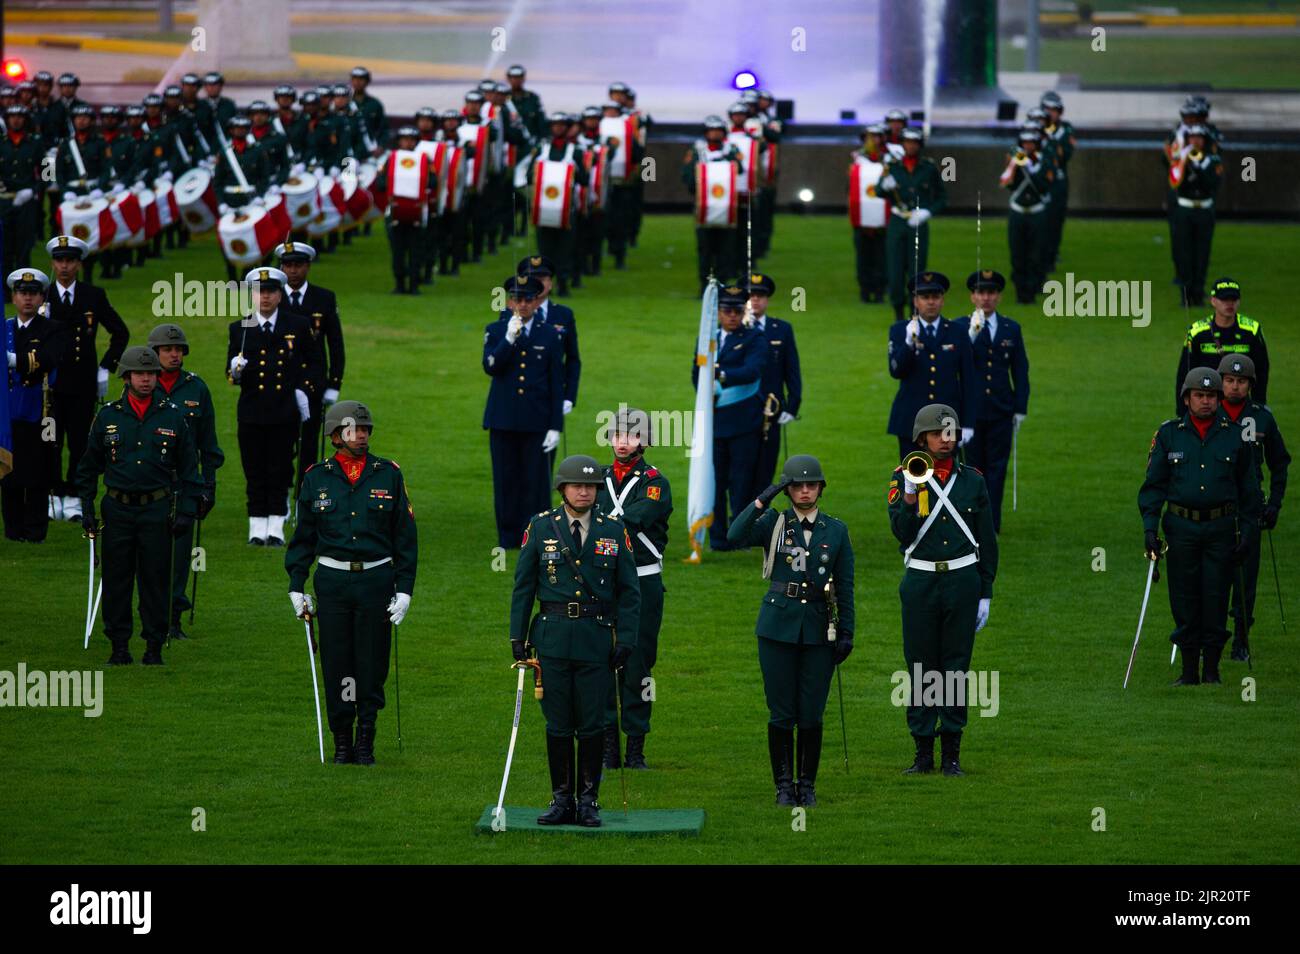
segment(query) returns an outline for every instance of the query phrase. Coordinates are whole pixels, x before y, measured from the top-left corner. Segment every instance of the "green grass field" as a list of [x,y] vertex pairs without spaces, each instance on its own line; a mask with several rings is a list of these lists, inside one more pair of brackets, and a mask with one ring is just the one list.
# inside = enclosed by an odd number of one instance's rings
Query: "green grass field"
[[[1149,328],[1116,318],[1050,318],[1008,305],[1026,329],[1034,389],[1020,447],[1020,511],[1006,514],[990,624],[978,637],[973,666],[1000,672],[1000,714],[972,720],[963,749],[966,779],[900,776],[912,753],[902,711],[890,705],[891,674],[902,667],[898,595],[900,559],[887,525],[885,493],[897,445],[883,430],[894,387],[885,363],[888,308],[857,303],[849,232],[840,218],[779,217],[768,270],[780,287],[770,310],[796,322],[807,389],[802,419],[789,428],[789,451],[818,454],[830,476],[824,509],[848,522],[857,552],[857,649],[843,669],[852,774],[841,767],[841,735],[832,695],[819,797],[802,833],[773,805],[753,623],[763,588],[756,553],[707,555],[704,566],[684,567],[687,460],[681,447],[651,453],[677,492],[648,773],[628,774],[635,808],[705,808],[709,817],[700,839],[473,835],[471,828],[499,787],[514,696],[506,629],[512,573],[495,571],[488,438],[479,426],[488,380],[480,368],[482,326],[491,318],[490,289],[508,276],[522,245],[412,298],[391,296],[386,243],[379,233],[318,262],[311,278],[339,291],[349,350],[344,396],[367,400],[378,419],[374,449],[402,463],[421,530],[420,576],[400,642],[404,755],[396,751],[391,689],[374,769],[319,765],[303,634],[287,600],[282,551],[248,549],[234,416],[235,391],[223,382],[225,319],[181,318],[193,347],[189,366],[212,384],[227,462],[203,537],[209,556],[191,641],[165,649],[166,668],[107,669],[102,717],[64,709],[0,711],[7,783],[0,787],[0,862],[121,863],[585,863],[1294,863],[1300,860],[1300,694],[1297,520],[1289,506],[1274,537],[1292,614],[1292,635],[1282,636],[1267,551],[1261,576],[1254,673],[1259,701],[1242,701],[1243,664],[1226,662],[1224,686],[1170,689],[1168,590],[1157,583],[1131,687],[1120,690],[1145,577],[1136,499],[1152,431],[1169,414],[1176,360],[1189,315],[1177,306],[1163,220],[1069,222],[1062,263],[1079,278],[1150,280],[1155,303]],[[683,216],[650,217],[626,272],[609,272],[570,299],[580,321],[584,366],[579,405],[569,419],[568,452],[596,453],[596,414],[623,401],[651,409],[691,409],[689,362],[698,319],[692,230]],[[109,650],[101,634],[82,652],[86,546],[77,527],[62,524],[44,547],[0,545],[8,613],[0,634],[0,669],[101,668]],[[1300,226],[1221,223],[1211,269],[1243,282],[1246,313],[1263,320],[1273,356],[1272,400],[1284,433],[1300,444],[1299,340],[1280,252],[1300,242]],[[138,341],[152,325],[151,282],[221,275],[212,236],[107,286]],[[549,795],[539,709],[528,699],[508,802],[543,806]],[[974,220],[939,219],[930,263],[959,283],[975,267]],[[983,264],[1006,270],[1002,223],[985,222]],[[606,812],[620,810],[617,777],[602,789]],[[807,311],[790,312],[791,288],[806,289]],[[207,831],[191,831],[193,809],[206,810]],[[1106,832],[1091,830],[1096,807],[1106,811]],[[1092,571],[1096,548],[1105,548],[1106,572]],[[965,306],[965,293],[949,296],[949,316]]]

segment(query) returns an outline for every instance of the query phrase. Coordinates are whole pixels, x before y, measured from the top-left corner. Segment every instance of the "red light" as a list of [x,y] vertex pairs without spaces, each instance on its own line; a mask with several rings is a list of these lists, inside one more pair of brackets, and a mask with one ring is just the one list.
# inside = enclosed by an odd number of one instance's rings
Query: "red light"
[[10,80],[20,81],[24,79],[26,75],[26,70],[24,65],[20,60],[14,59],[4,61],[3,71],[6,78]]

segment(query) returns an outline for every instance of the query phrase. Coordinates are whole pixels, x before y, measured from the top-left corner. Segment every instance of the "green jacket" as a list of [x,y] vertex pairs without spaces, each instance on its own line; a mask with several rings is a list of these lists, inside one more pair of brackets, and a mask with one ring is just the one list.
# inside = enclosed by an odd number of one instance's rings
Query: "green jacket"
[[[980,470],[956,461],[945,488],[950,504],[957,508],[978,545],[977,569],[981,580],[981,598],[991,598],[998,561],[998,548],[986,484]],[[966,535],[944,507],[911,554],[913,558],[933,562],[951,561],[976,552]],[[905,502],[903,470],[900,464],[891,475],[887,498],[891,529],[899,543],[899,553],[905,553],[928,518],[920,514],[922,498],[911,504]],[[930,514],[938,505],[938,497],[931,488],[922,487]]]
[[1217,196],[1223,172],[1222,159],[1217,154],[1207,153],[1198,164],[1189,159],[1184,168],[1184,176],[1174,191],[1177,197],[1196,201],[1213,199]]
[[402,474],[396,462],[368,454],[356,485],[350,484],[337,460],[331,458],[312,465],[303,476],[297,503],[297,525],[284,557],[291,592],[303,592],[312,563],[318,555],[349,562],[393,559],[395,591],[413,595],[418,555],[417,528]]
[[[789,588],[784,592],[766,592],[762,598],[755,633],[760,637],[787,643],[819,644],[826,642],[830,617],[825,585],[832,580],[838,613],[837,638],[851,639],[855,628],[854,589],[854,556],[846,525],[819,509],[811,537],[806,544],[796,511],[792,507],[785,512],[784,527],[772,565],[771,582]],[[728,542],[739,545],[762,547],[766,558],[779,513],[774,506],[760,510],[752,502],[728,527]],[[807,596],[789,595],[801,583],[811,584],[799,590]]]
[[1243,439],[1250,443],[1245,427],[1252,427],[1254,435],[1253,447],[1256,469],[1256,478],[1262,485],[1263,467],[1267,463],[1270,481],[1268,494],[1261,503],[1281,509],[1286,487],[1289,466],[1291,459],[1273,414],[1267,406],[1248,398],[1246,404],[1236,422],[1243,427]]
[[696,187],[695,174],[696,165],[702,161],[710,161],[725,160],[733,162],[739,176],[741,165],[741,155],[739,149],[732,144],[724,141],[716,150],[705,143],[705,150],[701,151],[698,143],[690,148],[685,155],[681,178],[690,193],[694,196]]
[[99,477],[102,473],[106,487],[127,493],[146,493],[167,487],[177,494],[176,509],[180,514],[195,515],[202,488],[197,469],[198,456],[194,436],[181,409],[156,386],[143,419],[138,418],[130,406],[125,389],[117,400],[105,404],[98,412],[91,427],[85,452],[78,467],[77,478],[84,513],[93,517]]
[[[39,135],[25,132],[19,145],[14,145],[9,136],[0,137],[0,191],[15,193],[30,187],[38,197],[44,192],[47,184],[40,176],[40,163],[49,144]],[[12,202],[11,198],[0,199],[0,210],[6,210]]]
[[1242,439],[1241,427],[1219,410],[1205,440],[1201,439],[1190,419],[1190,412],[1162,423],[1153,436],[1147,465],[1146,476],[1139,493],[1138,502],[1145,530],[1158,530],[1162,510],[1166,502],[1196,509],[1212,509],[1227,503],[1235,503],[1243,535],[1256,531],[1260,506],[1257,471],[1253,451]]
[[216,472],[224,463],[224,454],[217,442],[215,412],[211,394],[205,382],[192,372],[182,370],[167,398],[181,408],[194,435],[201,482],[209,494],[215,490]]
[[[892,176],[895,181],[892,189],[877,188],[877,195],[895,205],[907,210],[923,208],[935,214],[946,206],[946,193],[938,166],[927,156],[920,156],[914,170],[909,172],[901,158],[887,164],[885,176]],[[905,226],[906,222],[899,217],[899,222]],[[891,216],[891,225],[896,217]]]
[[[636,648],[641,598],[632,545],[623,521],[593,509],[581,552],[574,555],[567,511],[562,507],[533,516],[526,530],[516,569],[510,616],[510,639],[529,640],[541,656],[589,662],[607,661],[615,642]],[[607,614],[569,618],[567,607],[595,602],[607,604]],[[534,600],[567,604],[565,613],[540,612],[530,621]],[[564,553],[572,555],[582,576],[575,575]]]
[[546,127],[545,116],[540,98],[536,93],[526,89],[518,92],[511,92],[511,99],[520,116],[525,127],[534,139],[541,140],[546,139]]
[[279,133],[268,123],[263,134],[259,137],[254,134],[254,139],[261,150],[269,184],[280,185],[286,181],[292,164],[288,155],[288,139]]
[[240,191],[240,183],[223,149],[219,156],[214,176],[214,184],[218,202],[236,208],[248,204],[253,198],[264,194],[269,184],[268,167],[264,151],[259,144],[245,145],[242,152],[237,151],[232,143],[231,148],[251,190],[247,192]]
[[71,147],[72,140],[65,138],[58,146],[55,163],[56,181],[61,191],[71,191],[83,195],[94,189],[107,189],[111,183],[110,174],[110,147],[98,134],[92,133],[77,145],[85,170],[85,177],[83,181]]
[[318,165],[326,168],[341,167],[343,159],[347,156],[350,143],[350,132],[345,121],[335,114],[329,114],[320,119],[307,121],[305,133],[306,157],[299,160],[311,165]]
[[130,174],[132,180],[144,182],[151,187],[157,177],[168,171],[172,172],[174,177],[183,174],[188,168],[181,159],[174,142],[174,137],[167,126],[157,129],[153,129],[137,142],[137,147],[134,154],[134,166]]
[[[621,517],[629,534],[637,567],[659,565],[667,548],[669,519],[673,510],[669,483],[663,473],[640,458],[621,484],[616,482],[612,465],[603,468],[605,483],[599,487],[596,504],[603,514]],[[611,486],[618,493],[624,494],[617,513],[614,497],[610,491]],[[641,538],[643,534],[649,545]],[[659,554],[652,552],[650,546]]]
[[358,95],[354,93],[353,99],[368,133],[378,147],[382,149],[386,147],[388,142],[388,125],[384,108],[381,102],[370,94]]

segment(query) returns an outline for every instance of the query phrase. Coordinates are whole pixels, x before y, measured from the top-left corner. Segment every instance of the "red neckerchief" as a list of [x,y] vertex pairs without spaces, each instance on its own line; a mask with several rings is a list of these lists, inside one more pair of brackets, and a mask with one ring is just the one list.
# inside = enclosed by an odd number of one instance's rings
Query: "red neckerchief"
[[107,143],[111,144],[115,138],[119,135],[119,130],[109,130],[105,129],[101,134]]
[[954,458],[951,457],[942,459],[936,459],[934,466],[934,475],[939,478],[941,483],[946,483],[950,476],[954,465]]
[[563,137],[553,137],[552,142],[552,148],[557,148],[562,149],[566,147],[568,143],[567,135]]
[[159,374],[159,382],[167,393],[170,394],[180,374],[180,368],[170,371],[163,370]]
[[1189,415],[1192,423],[1196,429],[1201,439],[1205,439],[1215,420],[1213,416],[1207,418],[1203,420],[1193,415]]
[[866,157],[870,160],[874,162],[878,162],[881,156],[881,152],[878,151],[874,152],[867,152]]
[[348,452],[341,450],[334,455],[334,459],[339,463],[344,474],[350,484],[355,485],[364,470],[366,457],[358,458],[352,457]]
[[131,127],[130,132],[133,139],[138,140],[142,140],[144,137],[144,130],[140,127]]
[[253,126],[251,131],[255,139],[260,140],[267,132],[270,128],[269,123],[268,125],[258,126]]
[[1244,409],[1246,401],[1245,400],[1234,405],[1232,402],[1224,401],[1221,406],[1232,421],[1236,422]]
[[730,132],[747,132],[742,124],[741,126],[733,126]]
[[290,122],[295,118],[292,110],[279,110],[279,116],[282,122]]
[[616,459],[613,464],[615,480],[616,484],[621,485],[627,475],[640,461],[639,455],[625,463],[621,462]]
[[909,173],[914,172],[919,160],[919,156],[904,156],[902,161],[904,166]]
[[420,141],[433,141],[434,137],[434,131],[426,131],[421,133],[420,137]]
[[143,419],[145,413],[152,403],[151,397],[142,398],[138,398],[128,389],[127,395],[130,406],[139,419]]
[[246,139],[242,137],[237,137],[230,141],[236,153],[241,154],[247,147]]
[[20,145],[24,137],[25,133],[22,131],[9,131],[9,140],[16,146]]
[[87,140],[89,136],[89,132],[76,132],[75,137],[79,145],[80,144],[84,144]]

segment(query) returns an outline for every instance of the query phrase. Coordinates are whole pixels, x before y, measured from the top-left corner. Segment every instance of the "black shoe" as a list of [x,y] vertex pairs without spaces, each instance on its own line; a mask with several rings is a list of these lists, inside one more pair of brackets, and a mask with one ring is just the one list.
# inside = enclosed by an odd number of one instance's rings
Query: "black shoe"
[[955,777],[964,775],[959,762],[961,737],[961,732],[941,732],[941,748],[942,770],[944,776]]
[[580,826],[592,828],[602,826],[599,811],[598,798],[601,764],[603,753],[603,741],[601,735],[577,739],[577,759],[580,781],[576,814],[577,822]]
[[817,802],[814,785],[819,765],[823,735],[823,725],[799,727],[797,738],[797,763],[798,767],[797,800],[799,805],[810,807],[816,806]]
[[149,642],[142,658],[142,665],[156,665],[160,666],[164,664],[161,652],[161,643]]
[[913,735],[915,746],[915,754],[913,764],[902,772],[904,774],[929,774],[934,768],[933,737],[924,737]]
[[776,806],[795,806],[799,804],[797,799],[793,776],[794,752],[794,730],[777,727],[769,723],[768,728],[769,754],[776,792]]
[[1249,660],[1249,653],[1245,644],[1234,640],[1232,647],[1230,656],[1231,660],[1245,662]]
[[375,765],[374,749],[375,731],[375,724],[359,724],[356,729],[355,758],[356,764],[365,765]]
[[266,546],[266,540],[262,538],[253,538],[248,541],[249,546],[262,547]]
[[1181,650],[1182,656],[1182,674],[1171,684],[1175,686],[1198,685],[1201,681],[1199,676],[1198,667],[1200,656],[1199,650],[1185,648]]
[[621,767],[619,741],[619,729],[615,727],[606,727],[603,736],[602,765],[604,769],[616,769]]
[[1202,683],[1218,685],[1222,683],[1219,665],[1222,652],[1222,646],[1212,647],[1203,647],[1202,652],[1203,662]]
[[190,638],[181,627],[180,623],[178,622],[173,624],[169,631],[168,640],[187,640]]
[[549,825],[572,824],[576,822],[576,806],[573,794],[574,764],[574,740],[570,737],[560,737],[547,734],[546,739],[548,763],[550,770],[553,798],[547,810],[536,819],[538,825]]
[[135,661],[125,645],[114,645],[110,657],[106,664],[111,666],[130,665]]
[[864,303],[870,303],[871,299],[870,293],[865,289],[860,289],[860,300]]
[[405,294],[405,290],[403,286],[403,283],[399,280],[394,287],[390,292],[390,294],[397,295]]
[[637,770],[648,770],[649,766],[646,762],[643,751],[645,735],[629,735],[627,739],[626,752],[624,763],[627,768]]
[[335,747],[333,760],[334,764],[353,764],[356,760],[353,744],[353,731],[351,725],[345,730],[333,732]]
[[279,537],[273,536],[269,536],[265,542],[265,546],[270,547],[284,547],[284,540]]

